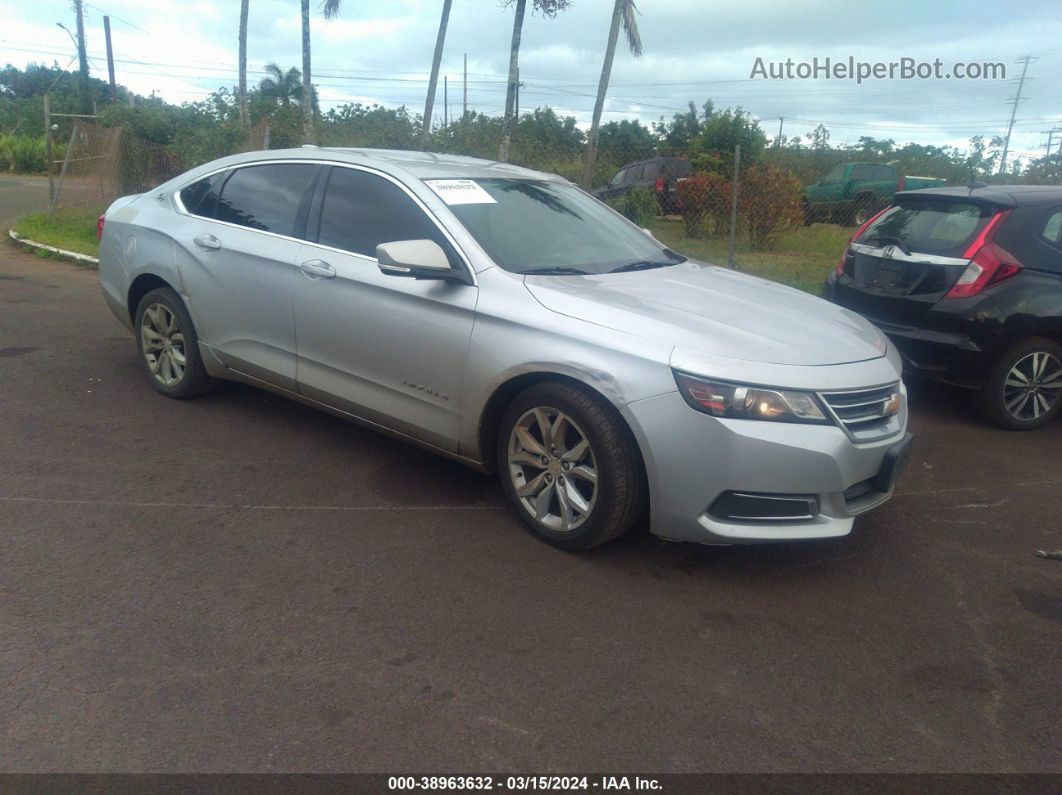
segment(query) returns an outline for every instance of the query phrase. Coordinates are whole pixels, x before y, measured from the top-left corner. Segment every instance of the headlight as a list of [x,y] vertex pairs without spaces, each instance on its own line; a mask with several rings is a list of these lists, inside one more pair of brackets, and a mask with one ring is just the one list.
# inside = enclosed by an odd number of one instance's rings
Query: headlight
[[814,395],[806,392],[760,387],[697,377],[675,371],[675,376],[680,392],[687,403],[696,410],[719,417],[735,418],[782,422],[830,424]]

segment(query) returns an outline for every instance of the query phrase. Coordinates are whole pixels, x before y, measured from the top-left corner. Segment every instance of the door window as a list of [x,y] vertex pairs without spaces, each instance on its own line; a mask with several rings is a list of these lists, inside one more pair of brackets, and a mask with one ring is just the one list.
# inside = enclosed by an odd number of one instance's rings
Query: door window
[[845,169],[845,164],[838,164],[831,169],[822,179],[822,184],[830,184],[837,183],[842,181]]
[[296,219],[319,167],[315,165],[283,163],[251,166],[237,169],[224,184],[217,207],[215,219],[255,229],[272,232],[287,236],[295,236]]
[[419,206],[398,186],[377,175],[351,168],[333,167],[328,181],[321,211],[317,241],[321,244],[362,255],[375,259],[377,245],[387,242],[426,239],[433,240],[445,250],[452,267],[461,267],[449,243],[439,229]]

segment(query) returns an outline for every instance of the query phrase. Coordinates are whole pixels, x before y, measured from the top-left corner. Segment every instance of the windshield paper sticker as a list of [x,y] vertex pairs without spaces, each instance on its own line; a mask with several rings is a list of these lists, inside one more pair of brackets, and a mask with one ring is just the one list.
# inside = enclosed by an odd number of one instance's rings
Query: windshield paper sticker
[[497,202],[478,183],[470,179],[435,179],[424,181],[447,205],[484,204]]

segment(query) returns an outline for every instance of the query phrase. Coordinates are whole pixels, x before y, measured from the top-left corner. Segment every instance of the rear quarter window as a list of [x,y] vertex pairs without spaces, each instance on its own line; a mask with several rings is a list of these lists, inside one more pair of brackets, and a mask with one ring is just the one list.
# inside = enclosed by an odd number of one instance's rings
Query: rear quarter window
[[954,201],[930,201],[913,199],[892,208],[877,219],[860,237],[858,243],[886,245],[900,240],[915,252],[960,258],[995,211],[991,209],[970,202]]
[[218,190],[226,172],[222,172],[200,180],[182,189],[179,193],[181,203],[188,212],[194,215],[207,218],[213,218],[216,211],[218,199]]
[[1041,233],[1046,240],[1056,245],[1062,244],[1062,208],[1050,214]]

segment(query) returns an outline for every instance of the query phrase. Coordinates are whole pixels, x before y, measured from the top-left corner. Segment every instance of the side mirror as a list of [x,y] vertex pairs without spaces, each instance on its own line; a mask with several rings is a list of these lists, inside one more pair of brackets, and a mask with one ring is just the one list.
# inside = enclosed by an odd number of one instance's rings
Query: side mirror
[[443,249],[431,239],[386,242],[377,246],[376,255],[380,271],[387,275],[408,277],[420,279],[437,279],[467,282],[465,275],[452,268]]

